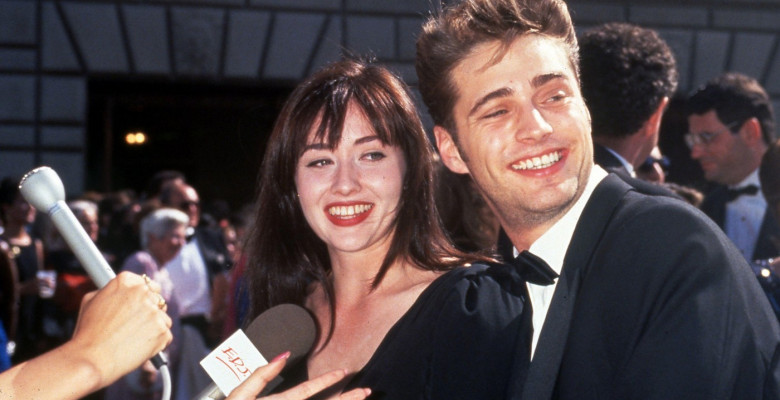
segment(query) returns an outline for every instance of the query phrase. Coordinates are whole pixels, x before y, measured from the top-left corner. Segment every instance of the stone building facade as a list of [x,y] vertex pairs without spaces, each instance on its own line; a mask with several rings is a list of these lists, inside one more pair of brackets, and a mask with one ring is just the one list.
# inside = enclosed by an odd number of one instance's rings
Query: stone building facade
[[[370,53],[395,70],[414,88],[414,39],[434,0],[0,0],[0,176],[21,174],[38,165],[49,165],[59,172],[70,195],[87,190],[118,190],[109,178],[95,183],[88,178],[96,173],[92,170],[113,164],[89,164],[90,155],[116,151],[111,146],[96,146],[92,138],[111,134],[90,132],[91,83],[97,81],[169,83],[254,88],[261,94],[263,86],[289,88],[323,63],[339,58],[345,49],[360,54]],[[569,5],[578,30],[606,21],[628,21],[657,29],[673,48],[678,59],[681,76],[680,91],[684,93],[724,70],[737,70],[758,78],[775,98],[780,99],[779,0],[569,0]]]

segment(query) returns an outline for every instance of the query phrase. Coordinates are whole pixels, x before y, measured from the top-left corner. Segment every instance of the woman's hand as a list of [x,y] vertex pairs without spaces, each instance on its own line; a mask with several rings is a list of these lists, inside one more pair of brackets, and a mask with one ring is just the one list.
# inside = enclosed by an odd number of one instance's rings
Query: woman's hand
[[[258,369],[245,381],[239,386],[234,389],[226,400],[254,400],[270,381],[274,379],[282,370],[288,358],[283,355],[274,359],[271,363]],[[281,393],[261,398],[265,400],[300,400],[307,399],[342,380],[346,375],[346,370],[335,370],[305,382],[293,388]],[[362,400],[371,394],[370,389],[358,388],[342,394],[337,398],[341,400]]]
[[123,272],[113,279],[101,290],[87,294],[82,301],[78,322],[69,345],[78,348],[77,354],[82,354],[101,374],[101,383],[107,385],[141,365],[147,360],[164,349],[172,340],[170,329],[172,321],[161,306],[159,293],[160,289],[159,285],[133,273]]
[[82,301],[78,322],[72,339],[61,346],[31,360],[19,364],[0,374],[0,398],[55,400],[75,400],[106,386],[139,366],[168,345],[172,338],[170,330],[171,320],[165,312],[164,303],[160,301],[159,286],[129,272],[123,272],[98,291],[87,294]]

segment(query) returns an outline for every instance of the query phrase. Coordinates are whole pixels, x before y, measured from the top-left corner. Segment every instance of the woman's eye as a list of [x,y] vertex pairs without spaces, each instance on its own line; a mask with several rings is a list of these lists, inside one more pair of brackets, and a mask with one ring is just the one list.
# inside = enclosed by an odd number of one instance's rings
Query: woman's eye
[[326,165],[329,164],[329,160],[323,159],[317,159],[315,160],[310,161],[305,165],[308,167],[321,167]]
[[367,153],[364,157],[365,159],[373,161],[377,161],[382,159],[386,157],[384,153],[380,152],[376,151],[378,152],[371,152]]

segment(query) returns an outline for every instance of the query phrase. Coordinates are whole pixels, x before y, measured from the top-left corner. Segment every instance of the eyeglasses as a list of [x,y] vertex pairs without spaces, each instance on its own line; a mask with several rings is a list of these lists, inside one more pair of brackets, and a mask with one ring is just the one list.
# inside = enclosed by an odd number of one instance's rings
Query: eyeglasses
[[692,150],[695,145],[699,145],[706,146],[710,145],[715,139],[719,135],[727,131],[731,131],[735,128],[741,125],[742,122],[736,121],[729,124],[727,124],[725,129],[715,132],[706,132],[706,131],[697,133],[689,132],[684,135],[684,139],[687,146]]
[[182,203],[181,201],[179,208],[182,210],[187,210],[193,207],[197,207],[196,208],[200,206],[200,203],[196,201],[183,201]]

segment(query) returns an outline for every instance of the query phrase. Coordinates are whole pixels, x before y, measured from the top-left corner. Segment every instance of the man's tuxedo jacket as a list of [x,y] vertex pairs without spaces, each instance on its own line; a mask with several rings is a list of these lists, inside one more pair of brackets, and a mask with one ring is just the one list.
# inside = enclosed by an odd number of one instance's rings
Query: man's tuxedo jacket
[[742,256],[715,224],[700,211],[681,201],[667,197],[643,195],[611,173],[595,189],[579,220],[565,257],[563,268],[530,366],[520,366],[514,390],[509,397],[515,399],[763,399],[778,398],[780,383],[779,357],[780,327],[753,273]]
[[[780,251],[772,241],[772,237],[780,238],[780,226],[777,221],[772,215],[768,207],[764,214],[761,225],[758,238],[752,256],[751,261],[776,257],[780,255]],[[717,225],[723,228],[725,219],[727,196],[727,188],[724,186],[719,186],[708,194],[701,206],[702,210],[715,221]]]

